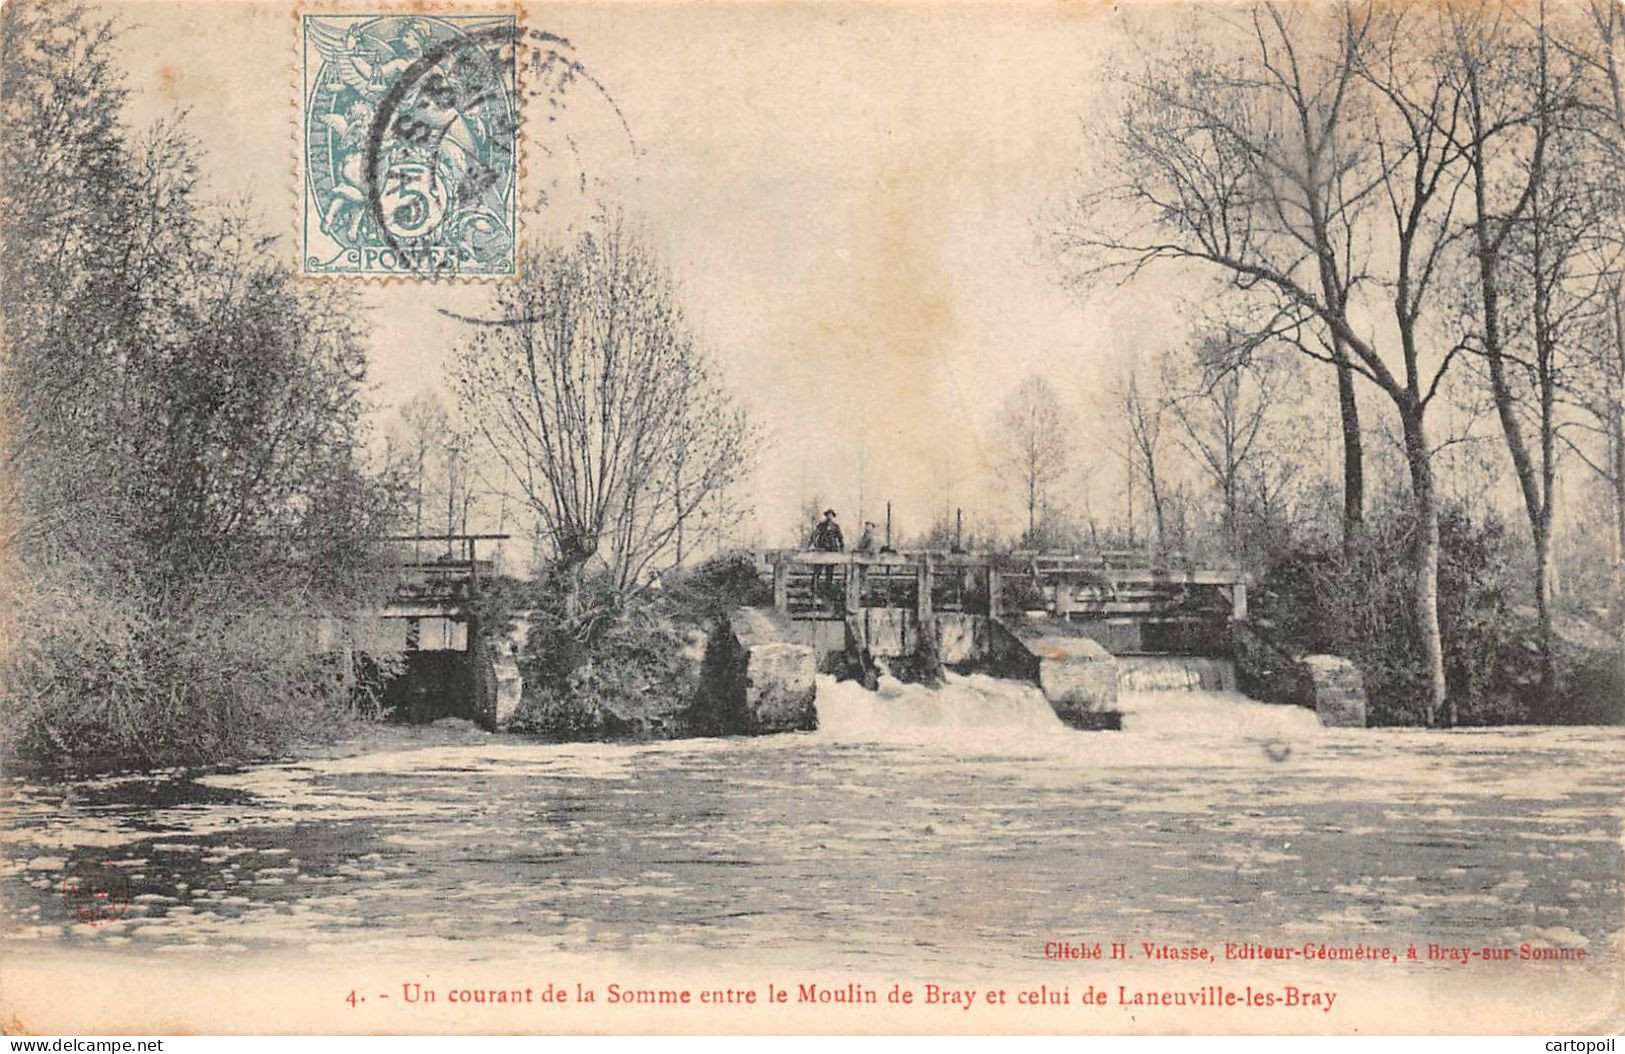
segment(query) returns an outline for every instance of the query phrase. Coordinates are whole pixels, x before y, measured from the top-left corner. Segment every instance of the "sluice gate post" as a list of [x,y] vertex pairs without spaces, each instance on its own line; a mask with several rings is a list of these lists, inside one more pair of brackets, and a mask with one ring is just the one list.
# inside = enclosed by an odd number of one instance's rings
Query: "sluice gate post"
[[[378,617],[386,623],[403,623],[401,637],[406,663],[405,671],[385,685],[384,706],[401,718],[419,723],[444,716],[465,717],[495,727],[518,702],[519,673],[511,650],[485,640],[475,608],[484,581],[490,581],[497,571],[495,562],[479,557],[479,543],[506,541],[508,534],[393,535],[379,540],[394,545],[412,544],[413,554],[394,563],[399,580]],[[446,546],[444,555],[425,559],[417,549],[424,543]],[[440,629],[439,640],[424,635],[424,625]]]

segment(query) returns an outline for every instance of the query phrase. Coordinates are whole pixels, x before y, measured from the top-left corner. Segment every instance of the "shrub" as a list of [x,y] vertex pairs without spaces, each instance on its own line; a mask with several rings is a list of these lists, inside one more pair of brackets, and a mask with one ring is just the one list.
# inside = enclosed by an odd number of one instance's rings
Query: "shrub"
[[12,763],[100,768],[223,761],[270,755],[297,741],[334,735],[376,711],[376,689],[398,658],[346,649],[325,652],[316,647],[315,620],[298,604],[195,607],[158,618],[119,591],[95,587],[69,574],[36,575],[13,599],[8,618],[11,644],[0,671],[8,704],[0,714],[0,751]]
[[629,615],[596,624],[588,630],[567,620],[546,617],[533,626],[520,661],[525,681],[524,697],[510,728],[563,740],[680,735],[688,729],[689,710],[697,693],[704,639],[695,629],[687,631],[663,619]]
[[669,582],[661,592],[650,598],[651,605],[676,619],[697,623],[718,618],[739,607],[770,606],[773,601],[772,585],[759,573],[753,556],[743,553],[732,553],[713,557],[691,571],[668,577]]

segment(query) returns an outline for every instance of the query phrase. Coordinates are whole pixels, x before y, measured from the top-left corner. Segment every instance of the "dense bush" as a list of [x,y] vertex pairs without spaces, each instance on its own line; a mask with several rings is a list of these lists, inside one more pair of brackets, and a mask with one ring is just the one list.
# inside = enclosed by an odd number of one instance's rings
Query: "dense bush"
[[523,700],[510,728],[558,739],[654,738],[703,733],[715,727],[715,716],[695,712],[707,635],[732,609],[772,604],[771,586],[762,580],[750,555],[728,554],[709,560],[690,571],[666,574],[658,586],[627,597],[607,580],[587,580],[572,603],[567,592],[544,579],[528,584],[512,583],[485,598],[483,618],[491,625],[503,625],[521,608],[531,623],[519,660],[525,683]]
[[682,735],[687,729],[688,712],[697,691],[705,640],[700,632],[642,612],[606,618],[587,624],[540,611],[520,656],[525,695],[509,728],[563,740]]
[[397,488],[369,467],[365,314],[352,289],[302,284],[250,213],[208,200],[200,174],[202,154],[177,117],[135,134],[117,54],[119,28],[84,7],[23,2],[0,9],[4,80],[0,106],[8,133],[0,143],[0,312],[7,320],[0,360],[0,553],[29,574],[0,572],[5,706],[5,752],[42,763],[153,763],[222,759],[273,750],[295,737],[329,733],[349,712],[356,671],[321,654],[312,638],[316,613],[366,610],[375,605],[379,554],[365,539],[391,533]]
[[[1560,618],[1556,652],[1558,683],[1551,699],[1542,699],[1536,613],[1520,600],[1527,595],[1528,570],[1521,562],[1525,547],[1493,512],[1474,517],[1459,503],[1442,509],[1439,608],[1450,704],[1456,724],[1620,721],[1618,698],[1625,697],[1618,652],[1607,636],[1572,614]],[[1407,558],[1414,524],[1403,512],[1386,511],[1367,519],[1365,543],[1350,555],[1323,541],[1301,542],[1271,556],[1252,593],[1252,615],[1269,638],[1297,654],[1324,653],[1347,655],[1360,666],[1367,690],[1370,721],[1375,724],[1418,724],[1427,692],[1420,649],[1412,628],[1412,576]]]
[[303,606],[257,599],[253,606],[202,605],[186,613],[155,617],[120,591],[94,588],[59,573],[32,579],[26,604],[8,612],[9,645],[0,673],[7,706],[0,713],[0,750],[8,762],[98,768],[244,759],[272,754],[297,741],[332,736],[374,713],[380,681],[392,671],[394,658],[350,648],[318,649],[313,618]]

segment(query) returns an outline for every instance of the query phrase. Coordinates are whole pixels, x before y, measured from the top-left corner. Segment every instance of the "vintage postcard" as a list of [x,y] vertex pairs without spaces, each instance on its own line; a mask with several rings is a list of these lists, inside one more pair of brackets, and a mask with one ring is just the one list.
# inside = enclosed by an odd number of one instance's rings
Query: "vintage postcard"
[[0,456],[0,1025],[9,1035],[584,1033],[1603,1034],[1625,1027],[1625,10],[1611,0],[1308,2],[340,2],[10,0],[0,13]]

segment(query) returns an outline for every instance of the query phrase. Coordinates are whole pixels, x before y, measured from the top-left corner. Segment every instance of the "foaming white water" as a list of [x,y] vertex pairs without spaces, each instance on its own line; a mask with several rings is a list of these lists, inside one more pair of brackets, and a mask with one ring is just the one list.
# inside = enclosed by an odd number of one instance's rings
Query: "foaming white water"
[[942,688],[932,689],[882,676],[878,691],[870,692],[855,682],[824,676],[818,678],[816,703],[820,731],[836,739],[857,740],[892,739],[931,739],[945,734],[973,731],[983,735],[1044,733],[1058,735],[1068,732],[1040,691],[1032,685],[980,675],[948,674]]
[[[1025,737],[1035,745],[1078,735],[1058,718],[1042,692],[1030,684],[978,674],[948,674],[943,687],[932,689],[882,676],[878,691],[870,692],[857,683],[824,676],[818,678],[816,703],[820,731],[833,739],[856,741],[890,740],[919,741],[973,733],[979,738]],[[1147,674],[1125,685],[1116,705],[1123,714],[1122,731],[1141,735],[1193,737],[1208,739],[1303,738],[1320,734],[1319,717],[1307,709],[1258,702],[1234,691],[1199,688],[1204,682],[1233,676],[1218,666],[1195,668],[1168,663],[1139,666]],[[1143,690],[1129,686],[1136,683],[1148,684]]]
[[1123,714],[1122,728],[1126,732],[1164,736],[1306,737],[1321,734],[1322,727],[1315,712],[1299,707],[1262,703],[1232,691],[1149,690],[1121,692],[1117,705]]

